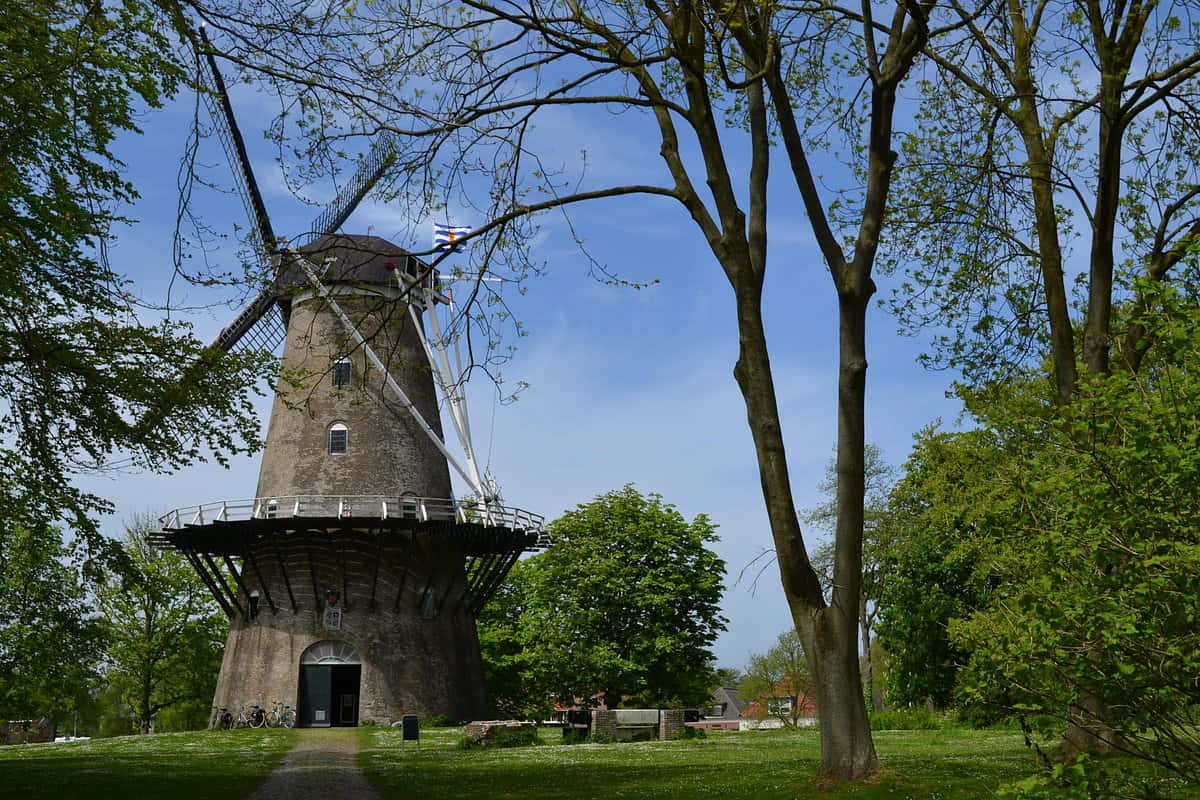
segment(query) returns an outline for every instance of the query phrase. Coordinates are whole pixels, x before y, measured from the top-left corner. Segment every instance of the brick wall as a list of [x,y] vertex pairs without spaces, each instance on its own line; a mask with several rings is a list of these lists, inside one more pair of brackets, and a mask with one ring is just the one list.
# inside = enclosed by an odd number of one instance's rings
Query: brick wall
[[659,738],[665,740],[678,733],[684,729],[684,709],[663,709],[660,712],[659,733],[658,731]]
[[617,734],[617,716],[615,710],[594,710],[592,716],[591,735],[603,734],[615,739]]

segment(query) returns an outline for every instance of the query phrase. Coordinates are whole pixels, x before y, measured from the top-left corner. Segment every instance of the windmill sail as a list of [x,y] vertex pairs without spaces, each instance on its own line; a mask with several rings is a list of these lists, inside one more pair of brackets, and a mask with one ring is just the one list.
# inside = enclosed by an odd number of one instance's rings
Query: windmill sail
[[[201,82],[207,90],[202,93],[217,135],[225,152],[251,225],[250,236],[252,250],[261,261],[265,273],[274,278],[274,266],[270,261],[277,241],[247,155],[244,140],[236,122],[224,80],[219,70],[205,30],[201,26],[200,33],[209,70],[207,75],[201,70]],[[278,305],[271,286],[267,286],[219,334],[211,346],[229,352],[239,345],[269,352],[275,352],[283,341],[285,334],[281,309],[276,313],[270,313]]]
[[[208,90],[204,97],[217,134],[231,166],[248,217],[252,223],[250,234],[252,249],[262,262],[264,274],[270,275],[273,283],[279,276],[279,264],[274,259],[278,251],[278,242],[253,172],[225,85],[206,34],[202,27],[200,31],[209,70],[201,79]],[[212,346],[227,352],[237,347],[248,347],[269,352],[277,351],[286,334],[287,301],[278,297],[278,287],[269,284],[219,334]],[[337,195],[332,203],[313,221],[310,233],[294,244],[300,247],[336,232],[396,159],[394,135],[386,134],[376,142],[356,173]]]
[[312,223],[310,237],[299,245],[301,249],[312,242],[336,232],[396,159],[395,136],[389,132],[377,140],[354,176],[338,193],[334,200]]

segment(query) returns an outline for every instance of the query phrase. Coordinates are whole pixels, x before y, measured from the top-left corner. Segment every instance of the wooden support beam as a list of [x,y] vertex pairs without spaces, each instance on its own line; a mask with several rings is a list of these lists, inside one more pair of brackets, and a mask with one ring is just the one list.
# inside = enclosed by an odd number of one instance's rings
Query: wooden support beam
[[244,616],[244,613],[239,602],[237,600],[236,593],[232,591],[221,574],[219,567],[217,567],[210,554],[204,553],[202,557],[208,566],[232,607],[236,609],[238,615]]
[[341,606],[344,611],[349,611],[351,606],[348,588],[347,572],[345,558],[345,539],[351,533],[345,529],[334,534],[327,539],[332,547],[336,539],[337,560],[341,578]]
[[239,610],[242,610],[244,618],[249,619],[249,609],[250,591],[244,581],[240,572],[234,563],[230,555],[224,555],[223,559],[227,567],[234,578],[236,584],[241,590],[247,600],[247,607],[243,611],[239,604]]
[[199,558],[190,548],[179,548],[182,553],[205,584],[228,618],[232,619],[235,613]]
[[280,549],[277,536],[273,534],[269,537],[279,566],[280,572],[286,587],[293,612],[294,613],[298,612],[298,604],[289,579],[287,567]]
[[[312,551],[311,542],[305,541],[305,551],[308,559],[310,570],[310,576],[315,604],[315,608],[319,611],[323,608],[321,595],[318,586],[317,576],[315,562],[312,555]],[[304,535],[307,537],[312,531],[305,531]]]
[[265,581],[251,545],[244,534],[243,536],[244,559],[249,561],[258,581],[264,596],[273,615],[278,613],[278,609],[272,597]]
[[509,551],[499,563],[499,568],[493,570],[493,574],[483,586],[473,601],[473,607],[471,611],[472,615],[478,615],[482,608],[491,597],[520,555],[524,548],[518,547]]
[[408,564],[409,566],[408,556],[411,551],[415,538],[415,532],[411,529],[405,532],[404,543],[400,560],[401,568],[401,574],[394,606],[394,610],[399,610],[403,593],[409,572]]
[[383,554],[383,535],[382,531],[377,529],[374,533],[376,542],[376,550],[373,569],[369,602],[368,606],[371,611],[376,610],[376,596],[379,572]]

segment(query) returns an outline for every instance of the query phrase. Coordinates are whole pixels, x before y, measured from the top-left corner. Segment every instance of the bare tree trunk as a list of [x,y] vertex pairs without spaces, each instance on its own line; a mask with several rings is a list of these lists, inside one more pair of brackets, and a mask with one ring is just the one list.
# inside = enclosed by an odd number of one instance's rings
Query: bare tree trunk
[[[831,606],[823,610],[814,635],[814,669],[835,679],[817,682],[829,697],[818,696],[818,705],[836,709],[830,714],[821,713],[822,773],[839,777],[856,777],[879,769],[863,697],[857,634],[862,582],[862,542],[865,484],[865,394],[867,369],[865,319],[873,283],[861,278],[839,288],[839,380],[838,399],[837,508],[838,514],[835,538],[834,589]],[[845,753],[850,763],[835,764],[825,761],[825,751]],[[850,775],[838,774],[848,767]]]
[[882,711],[882,699],[876,691],[872,655],[872,648],[871,623],[867,611],[867,603],[864,593],[860,593],[859,606],[859,624],[861,640],[861,651],[863,660],[862,673],[862,679],[872,710],[876,712]]
[[872,741],[863,698],[857,650],[858,584],[860,580],[863,464],[862,449],[865,377],[865,302],[842,304],[842,351],[859,354],[843,361],[839,389],[839,484],[845,472],[850,485],[839,487],[838,566],[840,572],[859,576],[851,591],[837,593],[833,606],[826,606],[817,575],[808,560],[791,493],[773,383],[755,288],[737,290],[741,351],[735,374],[744,398],[754,441],[785,594],[814,679],[821,740],[820,774],[841,779],[857,779],[869,776],[881,768]]

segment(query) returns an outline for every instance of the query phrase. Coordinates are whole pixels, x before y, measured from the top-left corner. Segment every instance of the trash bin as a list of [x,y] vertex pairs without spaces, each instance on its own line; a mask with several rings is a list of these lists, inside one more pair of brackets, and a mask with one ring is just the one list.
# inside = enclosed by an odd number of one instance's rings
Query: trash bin
[[416,741],[418,750],[420,746],[419,729],[419,717],[415,714],[402,715],[401,725],[402,733],[402,753],[404,752],[405,744],[408,740]]

